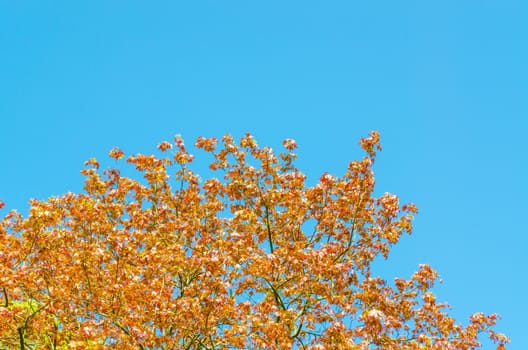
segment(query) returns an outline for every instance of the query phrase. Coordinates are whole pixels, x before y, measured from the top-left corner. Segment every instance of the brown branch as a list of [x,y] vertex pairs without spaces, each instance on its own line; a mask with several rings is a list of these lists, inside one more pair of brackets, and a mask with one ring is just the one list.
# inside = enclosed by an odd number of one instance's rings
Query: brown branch
[[20,350],[24,350],[25,349],[24,334],[24,327],[20,327],[16,330],[18,330],[20,345]]
[[6,307],[6,309],[9,305],[9,303],[7,291],[5,287],[2,287],[2,289],[4,297],[4,307]]

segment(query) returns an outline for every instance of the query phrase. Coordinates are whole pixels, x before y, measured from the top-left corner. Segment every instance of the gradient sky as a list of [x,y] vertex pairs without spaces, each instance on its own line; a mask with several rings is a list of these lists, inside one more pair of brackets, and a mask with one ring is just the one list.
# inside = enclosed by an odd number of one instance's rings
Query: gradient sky
[[383,148],[375,164],[378,194],[389,191],[417,204],[420,209],[413,236],[403,238],[386,263],[377,265],[381,275],[409,277],[419,263],[429,263],[442,274],[443,283],[435,288],[439,301],[449,301],[454,316],[464,322],[473,311],[496,312],[504,317],[496,328],[512,337],[511,350],[528,348],[527,259],[528,159],[528,3],[524,0],[360,1],[85,1],[0,1],[0,195],[7,208],[27,212],[29,198],[42,198],[82,189],[80,170],[85,160],[93,156],[103,160],[112,146],[119,146],[127,153],[154,152],[157,143],[180,133],[190,145],[198,135],[220,136],[228,132],[238,137],[249,130],[261,145],[279,146],[282,138],[295,138],[299,144],[299,165],[313,182],[325,171],[338,175],[345,171],[348,161],[362,156],[357,140],[372,130],[380,131]]

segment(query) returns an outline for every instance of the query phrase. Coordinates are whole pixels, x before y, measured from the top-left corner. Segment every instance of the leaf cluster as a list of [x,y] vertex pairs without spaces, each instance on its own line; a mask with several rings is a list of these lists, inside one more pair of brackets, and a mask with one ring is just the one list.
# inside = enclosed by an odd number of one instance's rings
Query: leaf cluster
[[479,346],[479,334],[486,333],[503,349],[507,337],[492,331],[497,315],[474,314],[465,328],[446,313],[447,305],[438,302],[431,291],[438,274],[425,264],[408,279],[398,278],[391,284],[371,274],[371,263],[379,256],[388,258],[390,249],[404,233],[412,233],[412,219],[417,210],[413,204],[400,205],[398,197],[388,192],[375,198],[373,166],[377,151],[381,150],[378,132],[373,132],[360,142],[366,156],[350,163],[342,177],[323,174],[314,186],[306,186],[306,177],[295,165],[297,143],[289,138],[283,142],[284,150],[277,155],[269,146],[261,148],[249,133],[237,142],[228,134],[221,139],[198,137],[194,147],[212,155],[210,167],[217,175],[204,180],[190,168],[194,158],[180,137],[158,144],[161,156],[137,154],[128,157],[117,147],[108,154],[117,161],[125,158],[143,177],[137,180],[122,175],[117,167],[100,172],[97,159],[86,161],[84,193],[69,193],[43,201],[32,200],[29,215],[25,218],[12,210],[0,223],[0,291],[3,299],[0,308],[0,347],[8,349],[117,348],[164,349],[471,349]]

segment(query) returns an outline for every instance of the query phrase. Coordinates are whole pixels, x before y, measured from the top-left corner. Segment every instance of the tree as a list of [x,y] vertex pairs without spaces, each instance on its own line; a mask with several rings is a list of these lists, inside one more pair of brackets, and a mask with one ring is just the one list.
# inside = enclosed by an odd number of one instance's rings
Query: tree
[[[381,149],[377,131],[359,142],[366,153],[363,159],[351,162],[342,178],[323,173],[316,185],[307,187],[304,175],[294,166],[296,142],[290,139],[284,140],[285,151],[276,156],[270,148],[260,148],[249,133],[237,143],[231,136],[223,136],[221,148],[215,138],[198,138],[194,146],[213,155],[210,168],[221,175],[203,180],[189,168],[193,158],[180,138],[157,145],[163,156],[137,154],[126,159],[144,176],[139,181],[125,176],[115,167],[100,173],[97,159],[86,161],[84,193],[69,193],[43,201],[32,200],[28,216],[24,218],[14,210],[8,213],[0,224],[0,289],[3,301],[0,310],[0,347],[8,349],[124,348],[155,349],[471,349],[479,346],[479,336],[484,332],[503,349],[508,338],[493,331],[497,315],[474,314],[464,327],[446,313],[447,304],[438,303],[430,290],[438,274],[425,264],[408,279],[398,278],[391,283],[371,274],[371,263],[379,256],[386,258],[403,233],[412,233],[411,219],[418,209],[412,204],[400,205],[396,195],[386,193],[376,199],[373,195],[374,179],[372,168],[377,151]],[[126,155],[116,147],[108,154],[117,161]]]

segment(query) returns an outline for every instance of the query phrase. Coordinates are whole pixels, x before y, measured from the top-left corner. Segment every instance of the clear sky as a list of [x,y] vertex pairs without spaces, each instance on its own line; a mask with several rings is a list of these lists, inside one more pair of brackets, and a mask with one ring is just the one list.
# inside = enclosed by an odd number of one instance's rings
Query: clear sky
[[389,191],[417,204],[421,211],[416,220],[414,236],[405,237],[379,269],[387,276],[408,277],[420,263],[429,263],[440,272],[444,282],[435,289],[439,300],[451,303],[454,316],[464,321],[473,311],[496,312],[504,316],[497,329],[512,337],[511,350],[528,348],[526,324],[528,275],[527,250],[528,146],[528,4],[527,0],[357,1],[54,1],[0,1],[0,196],[8,208],[26,212],[28,198],[42,198],[82,189],[80,170],[84,161],[93,156],[102,160],[113,146],[120,146],[126,153],[153,152],[157,143],[180,133],[191,145],[196,136],[253,133],[261,145],[279,146],[282,138],[294,138],[299,142],[300,168],[313,180],[325,171],[342,175],[349,160],[362,156],[357,141],[371,130],[379,130],[384,149],[376,161],[377,193]]

